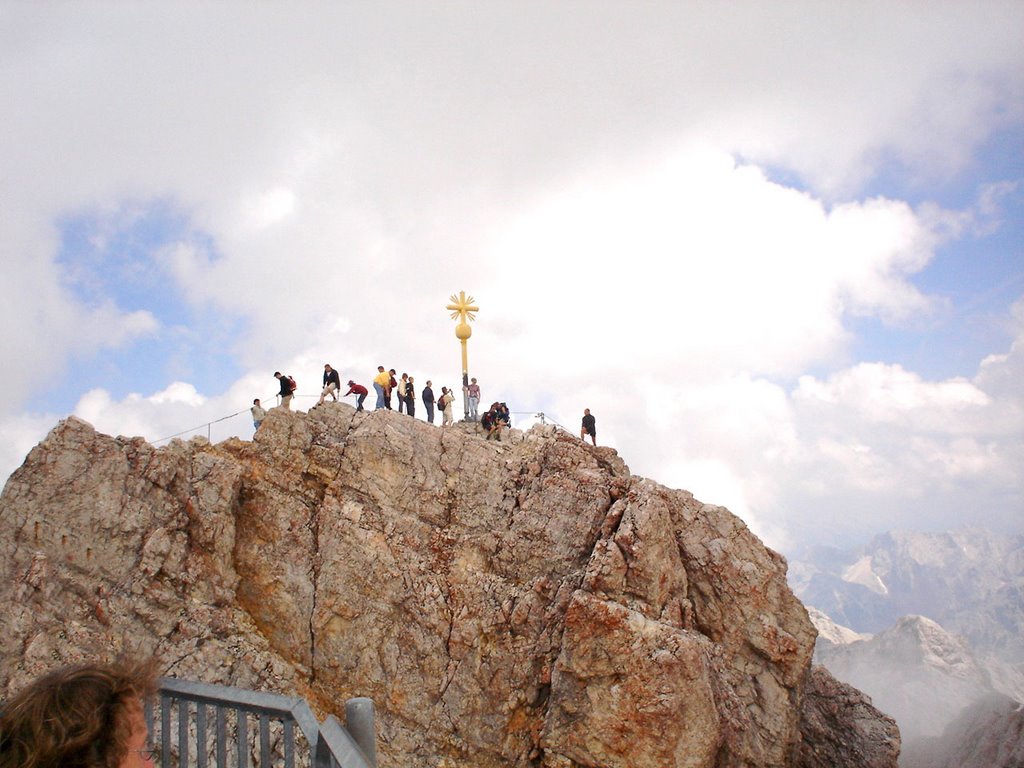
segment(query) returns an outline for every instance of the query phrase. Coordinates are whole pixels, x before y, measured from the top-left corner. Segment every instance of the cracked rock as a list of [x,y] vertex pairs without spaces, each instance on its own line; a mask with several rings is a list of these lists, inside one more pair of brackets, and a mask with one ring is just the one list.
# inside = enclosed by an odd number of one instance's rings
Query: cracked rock
[[[552,427],[540,427],[498,444],[484,440],[475,425],[435,426],[389,411],[358,413],[340,402],[306,413],[272,410],[252,442],[176,441],[156,449],[138,438],[107,438],[76,417],[62,421],[13,474],[0,498],[1,612],[0,693],[7,694],[54,665],[130,651],[156,654],[173,676],[305,696],[321,714],[343,714],[346,697],[371,696],[377,707],[380,764],[421,768],[511,767],[824,766],[814,755],[857,754],[859,732],[898,748],[898,734],[863,726],[868,710],[837,707],[828,723],[841,731],[845,717],[859,719],[849,738],[802,749],[801,719],[816,632],[785,582],[785,560],[769,550],[729,511],[632,475],[612,448],[594,448]],[[823,707],[821,686],[814,689],[816,713]]]

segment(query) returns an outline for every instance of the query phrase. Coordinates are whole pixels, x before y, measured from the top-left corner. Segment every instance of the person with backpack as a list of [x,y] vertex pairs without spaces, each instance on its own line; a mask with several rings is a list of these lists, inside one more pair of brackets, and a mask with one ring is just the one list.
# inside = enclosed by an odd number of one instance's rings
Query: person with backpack
[[385,392],[385,408],[392,411],[391,397],[392,393],[397,389],[398,385],[395,369],[389,369],[389,382]]
[[489,440],[491,439],[494,427],[494,420],[495,414],[493,409],[485,412],[480,418],[481,429],[485,432],[485,439]]
[[444,426],[443,415],[445,405],[448,398],[448,392],[446,387],[442,386],[441,391],[441,395],[437,398],[436,402],[436,406],[438,411],[442,416],[442,426]]
[[290,376],[285,376],[279,371],[274,373],[274,377],[278,379],[280,383],[280,388],[279,395],[281,399],[280,406],[286,410],[290,410],[290,403],[297,386],[295,380]]
[[442,413],[442,426],[447,426],[453,424],[452,405],[454,397],[447,387],[442,387],[442,396],[437,400],[438,406]]

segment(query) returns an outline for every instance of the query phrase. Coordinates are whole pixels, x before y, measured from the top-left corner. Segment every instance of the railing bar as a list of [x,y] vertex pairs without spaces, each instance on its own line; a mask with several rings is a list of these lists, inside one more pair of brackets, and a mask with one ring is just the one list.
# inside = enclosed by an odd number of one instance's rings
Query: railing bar
[[189,703],[187,700],[179,699],[177,703],[178,707],[178,748],[179,752],[178,763],[179,766],[187,766],[189,763],[188,757],[189,753],[188,745]]
[[163,695],[161,698],[161,766],[170,766],[170,760],[171,742],[170,739],[170,712],[172,701],[171,696]]
[[294,722],[289,719],[283,721],[284,735],[284,754],[285,768],[294,768]]
[[272,762],[270,751],[270,721],[269,717],[265,715],[261,715],[259,720],[260,742],[260,768],[271,768]]
[[[295,725],[302,732],[311,752],[311,765],[317,768],[374,768],[376,764],[376,738],[372,700],[352,699],[346,705],[348,729],[342,727],[332,715],[321,725],[304,699],[164,678],[160,692],[160,728],[161,766],[171,766],[171,707],[176,705],[178,712],[178,752],[176,765],[189,766],[190,701],[196,703],[195,765],[199,768],[207,768],[211,755],[207,745],[210,727],[208,706],[213,706],[216,720],[216,768],[227,768],[231,747],[237,748],[237,760],[230,760],[240,768],[249,768],[255,745],[249,743],[249,715],[259,718],[260,737],[259,768],[273,768],[276,749],[271,748],[273,734],[281,733],[273,723],[280,722],[283,733],[283,744],[280,748],[285,768],[294,768],[296,760]],[[234,710],[235,722],[235,745],[229,744],[229,710]],[[146,714],[150,727],[156,715],[152,704]]]
[[318,736],[315,745],[312,745],[312,757],[311,761],[313,768],[332,768],[332,760],[331,749],[326,740],[322,731]]
[[236,709],[237,723],[237,739],[238,749],[237,764],[238,768],[247,768],[248,764],[248,752],[247,715],[242,709]]
[[325,754],[332,755],[346,768],[373,768],[374,764],[369,761],[348,731],[344,729],[333,715],[329,715],[321,725],[319,737],[323,744]]
[[203,703],[197,703],[196,726],[196,756],[197,768],[206,768],[207,764],[207,706]]
[[217,768],[226,768],[227,764],[226,747],[226,716],[224,706],[217,705],[215,712],[215,729],[216,751],[216,762]]
[[162,678],[160,684],[161,690],[179,697],[186,697],[193,701],[204,701],[209,704],[228,703],[235,707],[245,707],[257,712],[265,711],[273,715],[284,715],[304,699],[238,688],[181,680],[174,678]]
[[362,697],[348,699],[345,706],[346,716],[346,731],[355,741],[369,765],[375,768],[377,764],[376,749],[376,738],[375,709],[371,699]]
[[295,705],[289,712],[290,717],[295,720],[312,750],[318,739],[319,729],[319,722],[307,703],[303,699],[298,699]]

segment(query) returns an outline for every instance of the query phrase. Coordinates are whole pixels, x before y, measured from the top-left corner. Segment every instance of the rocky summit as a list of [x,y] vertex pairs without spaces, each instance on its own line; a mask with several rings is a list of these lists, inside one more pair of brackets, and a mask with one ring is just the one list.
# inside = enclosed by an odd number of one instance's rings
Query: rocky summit
[[0,499],[0,560],[3,564],[0,692],[7,694],[52,666],[129,651],[157,655],[168,675],[306,696],[324,716],[351,696],[372,696],[378,711],[381,766],[462,767],[895,766],[899,733],[862,695],[810,666],[816,631],[786,583],[786,564],[728,511],[632,474],[613,449],[592,447],[551,426],[510,433],[508,442],[485,441],[472,424],[443,429],[388,411],[357,413],[348,405],[328,404],[307,414],[273,410],[252,442],[192,440],[155,448],[140,438],[106,437],[76,417],[62,421],[11,476]]

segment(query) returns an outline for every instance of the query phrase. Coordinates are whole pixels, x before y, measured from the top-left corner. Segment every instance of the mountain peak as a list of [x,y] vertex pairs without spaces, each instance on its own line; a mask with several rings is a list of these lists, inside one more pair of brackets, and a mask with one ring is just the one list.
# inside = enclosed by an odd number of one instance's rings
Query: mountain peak
[[[818,693],[804,701],[815,633],[804,609],[785,583],[785,559],[768,549],[729,511],[633,475],[613,449],[592,447],[553,426],[512,433],[509,442],[485,441],[473,424],[443,429],[393,412],[357,413],[345,404],[327,404],[306,414],[272,410],[251,442],[192,440],[155,448],[139,438],[108,438],[76,418],[60,423],[11,477],[0,499],[0,560],[8,567],[0,587],[6,631],[0,635],[0,687],[9,690],[53,665],[133,648],[157,655],[170,675],[305,695],[326,713],[350,695],[371,696],[378,706],[382,757],[393,764],[503,767],[789,765],[818,768],[813,750],[799,753],[803,723],[828,724],[832,765],[894,764],[899,736],[861,697],[846,695],[828,701],[828,673],[817,674]],[[881,725],[868,740],[857,728],[873,716]]]

